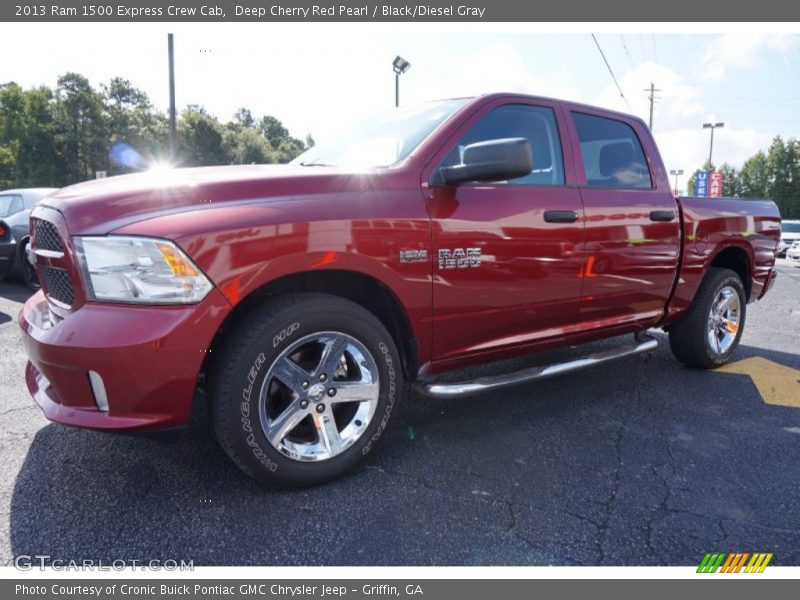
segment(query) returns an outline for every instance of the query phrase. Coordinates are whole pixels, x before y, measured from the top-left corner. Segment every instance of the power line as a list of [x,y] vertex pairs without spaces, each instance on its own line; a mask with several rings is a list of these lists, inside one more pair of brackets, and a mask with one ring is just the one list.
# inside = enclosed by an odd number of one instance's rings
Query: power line
[[656,46],[656,42],[655,35],[651,34],[652,45],[653,49],[654,62],[658,65],[658,58]]
[[632,110],[630,104],[624,94],[611,67],[596,37],[593,33],[591,35],[598,49],[618,90],[621,96],[627,105],[629,110]]
[[622,46],[627,57],[628,62],[632,70],[635,69],[635,66],[630,53],[626,44],[624,34],[619,35]]

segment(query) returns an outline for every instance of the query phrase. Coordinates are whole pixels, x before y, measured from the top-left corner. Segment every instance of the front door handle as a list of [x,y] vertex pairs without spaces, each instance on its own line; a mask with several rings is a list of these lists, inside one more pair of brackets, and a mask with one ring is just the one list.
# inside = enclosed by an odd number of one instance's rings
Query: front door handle
[[550,210],[544,212],[544,221],[550,223],[575,223],[578,219],[578,213],[570,210]]
[[668,210],[658,210],[650,212],[650,220],[660,222],[670,222],[674,220],[676,215],[674,211]]

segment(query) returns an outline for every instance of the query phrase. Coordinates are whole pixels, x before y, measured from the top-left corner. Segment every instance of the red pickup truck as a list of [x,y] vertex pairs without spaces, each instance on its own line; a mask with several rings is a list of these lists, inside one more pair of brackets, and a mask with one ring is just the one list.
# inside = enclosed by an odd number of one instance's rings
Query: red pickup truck
[[[639,118],[573,103],[528,96],[498,94],[434,102],[368,119],[331,144],[315,146],[290,164],[163,170],[78,184],[46,197],[31,214],[31,247],[42,289],[27,301],[19,318],[29,358],[27,387],[48,418],[59,423],[104,430],[152,430],[186,425],[197,387],[205,389],[217,438],[235,463],[254,478],[289,486],[308,485],[335,478],[360,463],[376,447],[409,383],[426,396],[453,398],[568,371],[653,348],[657,342],[644,331],[663,327],[676,357],[691,368],[712,368],[727,362],[741,337],[748,303],[763,297],[775,279],[774,263],[781,223],[775,203],[763,200],[675,198],[650,131]],[[451,372],[474,365],[623,334],[633,334],[633,341],[611,350],[521,371],[462,381]]]

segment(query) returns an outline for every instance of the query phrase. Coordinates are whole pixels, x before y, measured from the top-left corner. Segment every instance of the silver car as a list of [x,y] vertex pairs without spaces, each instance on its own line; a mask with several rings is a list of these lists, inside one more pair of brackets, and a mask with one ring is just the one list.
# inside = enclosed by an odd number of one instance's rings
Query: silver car
[[42,198],[58,188],[27,188],[0,191],[0,280],[12,273],[21,273],[27,285],[33,289],[38,289],[38,282],[35,271],[27,258],[26,252],[29,235],[29,217],[32,207]]

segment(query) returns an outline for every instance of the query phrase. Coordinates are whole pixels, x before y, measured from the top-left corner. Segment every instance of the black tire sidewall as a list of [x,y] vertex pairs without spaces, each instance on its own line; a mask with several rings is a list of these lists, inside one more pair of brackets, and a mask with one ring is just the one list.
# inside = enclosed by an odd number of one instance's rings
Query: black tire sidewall
[[[709,292],[702,307],[703,323],[703,345],[708,361],[715,366],[720,366],[726,364],[737,347],[743,333],[746,319],[746,299],[744,287],[738,275],[728,270],[721,272],[709,288]],[[711,347],[708,340],[707,319],[713,303],[722,288],[728,286],[733,287],[738,295],[740,304],[740,318],[739,327],[735,338],[729,349],[724,353],[715,353]]]
[[[397,407],[402,387],[402,373],[399,356],[391,336],[373,315],[355,303],[332,296],[327,298],[316,295],[273,312],[268,319],[257,324],[245,322],[245,327],[259,327],[257,338],[241,350],[238,362],[229,374],[231,396],[221,408],[229,412],[225,421],[230,430],[225,433],[236,447],[237,462],[256,479],[288,486],[314,485],[340,476],[359,464],[373,451]],[[334,458],[316,462],[301,462],[286,456],[273,447],[264,434],[260,420],[259,393],[264,379],[272,364],[289,345],[306,336],[324,331],[333,331],[347,334],[360,341],[371,354],[378,370],[380,391],[378,404],[367,429],[352,446]]]

